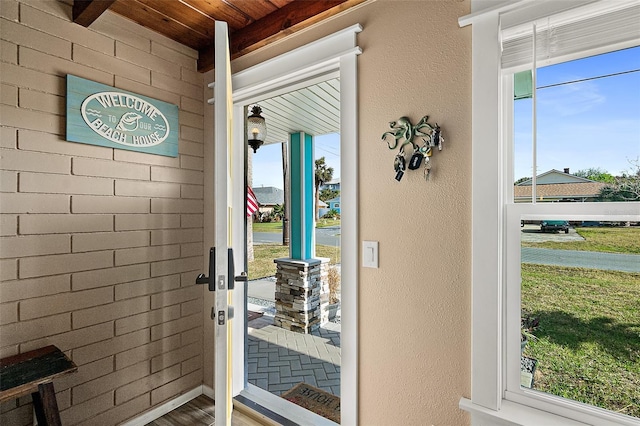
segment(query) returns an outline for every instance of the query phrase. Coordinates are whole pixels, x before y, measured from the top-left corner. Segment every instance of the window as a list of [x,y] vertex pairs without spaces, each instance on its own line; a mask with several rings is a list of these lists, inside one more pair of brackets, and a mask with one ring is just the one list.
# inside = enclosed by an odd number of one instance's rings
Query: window
[[[560,267],[532,267],[522,248],[523,229],[535,228],[538,235],[542,220],[554,221],[543,226],[561,235],[576,236],[575,227],[583,224],[640,221],[640,202],[594,202],[600,193],[547,193],[551,185],[570,185],[577,182],[591,183],[588,177],[573,179],[571,172],[591,168],[604,168],[611,154],[628,155],[631,162],[639,155],[640,125],[638,112],[631,112],[631,134],[592,146],[574,127],[566,136],[562,127],[577,123],[576,110],[588,104],[590,92],[578,86],[612,72],[591,65],[596,74],[574,79],[585,81],[571,83],[572,94],[580,96],[580,103],[560,91],[569,88],[570,79],[546,83],[550,69],[575,66],[574,60],[594,61],[594,54],[631,54],[636,59],[640,42],[640,1],[572,2],[569,10],[566,2],[532,2],[520,1],[462,18],[460,24],[473,23],[473,225],[473,322],[472,401],[461,399],[460,407],[471,412],[474,424],[498,417],[508,422],[574,424],[570,419],[591,424],[638,424],[637,413],[620,410],[611,402],[569,393],[556,386],[545,386],[560,374],[553,364],[567,354],[557,354],[559,337],[550,338],[552,321],[559,318],[580,327],[562,342],[566,346],[580,347],[600,322],[611,321],[603,315],[581,317],[588,308],[562,295],[560,287],[574,291],[611,275],[589,268],[582,278],[573,269],[560,274]],[[536,108],[532,99],[514,102],[514,85],[528,69],[530,74]],[[590,382],[602,380],[610,387],[617,378],[600,379],[592,360],[576,356],[574,363],[585,367],[579,380]],[[559,125],[550,123],[551,107],[572,107],[572,112]],[[637,377],[638,356],[632,355],[629,363],[618,369],[618,377]],[[593,128],[610,127],[622,116],[599,116],[589,122]],[[521,352],[521,338],[523,329],[540,339]],[[526,375],[531,358],[545,374],[544,380]],[[578,163],[587,148],[592,148],[594,164],[587,166]],[[631,323],[622,327],[636,337],[640,324]],[[537,279],[551,281],[550,289],[534,285]],[[607,343],[589,337],[589,345],[603,347]],[[638,283],[632,280],[628,288],[637,291]],[[548,306],[537,303],[543,298],[550,298]],[[522,132],[528,135],[527,144],[521,143]],[[619,176],[623,170],[608,170]],[[638,395],[629,397],[637,405]],[[623,280],[617,277],[611,281],[620,284]],[[624,153],[618,144],[624,139]],[[601,62],[610,67],[611,60]],[[583,62],[576,67],[584,71]],[[581,131],[589,131],[583,123]],[[560,83],[547,89],[541,87]]]

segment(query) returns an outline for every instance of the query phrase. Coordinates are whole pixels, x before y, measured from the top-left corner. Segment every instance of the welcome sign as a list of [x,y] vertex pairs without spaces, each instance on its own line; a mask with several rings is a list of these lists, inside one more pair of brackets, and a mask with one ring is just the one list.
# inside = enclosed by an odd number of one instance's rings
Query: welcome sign
[[161,101],[115,88],[71,75],[67,75],[67,96],[66,100],[67,112],[66,139],[69,141],[168,156],[177,157],[178,153],[178,106]]

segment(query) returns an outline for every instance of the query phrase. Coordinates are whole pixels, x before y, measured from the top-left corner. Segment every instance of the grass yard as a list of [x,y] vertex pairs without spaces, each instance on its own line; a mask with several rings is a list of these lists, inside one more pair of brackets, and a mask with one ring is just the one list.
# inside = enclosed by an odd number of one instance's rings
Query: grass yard
[[640,227],[587,227],[583,228],[576,228],[577,233],[586,239],[583,241],[574,241],[558,242],[550,241],[537,243],[527,242],[522,243],[522,247],[534,247],[555,249],[618,253],[636,254],[640,254]]
[[[252,224],[253,228],[253,232],[267,232],[278,233],[282,232],[282,222],[265,222],[263,223],[255,222]],[[320,218],[316,223],[316,228],[322,228],[332,226],[340,226],[340,219],[324,219]]]
[[[248,276],[250,280],[272,276],[276,274],[276,265],[273,259],[289,257],[289,247],[276,244],[260,244],[254,246],[254,261],[248,262]],[[316,256],[321,257],[330,258],[330,264],[335,264],[340,262],[340,247],[316,245]]]
[[[543,391],[640,418],[640,274],[577,268],[522,264],[522,309],[540,320],[539,327],[533,333],[537,339],[528,341],[524,354],[538,360],[534,389]],[[615,241],[620,239],[619,229],[605,229],[604,238],[598,240],[598,244],[609,247],[618,245]]]

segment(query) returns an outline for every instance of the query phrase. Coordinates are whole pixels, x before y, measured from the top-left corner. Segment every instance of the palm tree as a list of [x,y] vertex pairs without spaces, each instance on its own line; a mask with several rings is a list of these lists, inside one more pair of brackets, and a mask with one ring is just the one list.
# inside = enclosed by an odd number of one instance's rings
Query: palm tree
[[315,160],[315,216],[316,220],[319,219],[318,210],[320,186],[327,182],[331,181],[333,174],[334,169],[332,167],[328,167],[325,162],[325,156]]

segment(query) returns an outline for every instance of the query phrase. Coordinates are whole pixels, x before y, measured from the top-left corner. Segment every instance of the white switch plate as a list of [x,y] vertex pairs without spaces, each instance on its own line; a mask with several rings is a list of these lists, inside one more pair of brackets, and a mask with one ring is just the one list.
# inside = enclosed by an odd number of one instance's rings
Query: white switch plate
[[378,241],[363,241],[362,244],[363,267],[375,268],[379,268],[378,255]]

